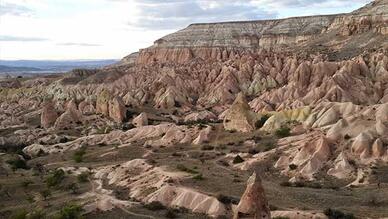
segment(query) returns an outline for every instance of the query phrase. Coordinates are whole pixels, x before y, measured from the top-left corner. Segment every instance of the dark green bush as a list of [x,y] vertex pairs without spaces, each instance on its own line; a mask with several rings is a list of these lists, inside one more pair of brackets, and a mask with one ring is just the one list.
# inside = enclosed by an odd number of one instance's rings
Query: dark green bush
[[79,163],[83,161],[83,157],[86,153],[86,148],[83,147],[79,149],[74,152],[73,156],[73,160],[77,163]]
[[65,206],[64,206],[56,216],[55,218],[58,219],[81,219],[83,218],[82,215],[83,210],[81,206],[74,204],[69,204]]
[[29,169],[29,168],[25,160],[19,157],[12,159],[7,161],[7,162],[11,167],[13,170],[22,169]]
[[173,210],[175,209],[168,209],[166,213],[165,212],[165,217],[168,218],[176,218],[177,216],[175,211]]
[[242,158],[238,155],[233,159],[233,164],[236,164],[244,162],[244,159]]
[[145,204],[144,207],[149,210],[153,211],[157,211],[166,209],[166,207],[159,202],[157,201],[153,201],[153,202]]
[[290,170],[294,170],[298,168],[298,166],[294,164],[290,164],[289,166]]
[[201,148],[201,150],[207,151],[214,150],[214,146],[208,145],[203,145]]
[[192,179],[200,181],[205,179],[204,178],[202,174],[198,174],[194,176],[193,175]]
[[258,130],[259,129],[262,128],[265,123],[270,117],[270,115],[262,115],[260,119],[261,120],[256,121],[255,126]]
[[8,218],[13,219],[25,219],[27,218],[27,214],[28,214],[26,210],[22,209],[18,209],[20,210],[16,210],[14,213],[13,211],[12,215]]
[[290,136],[291,129],[287,127],[282,127],[280,128],[275,131],[275,135],[280,138],[282,138]]
[[224,204],[228,205],[229,204],[238,204],[239,200],[233,197],[224,195],[219,193],[219,194],[216,195],[217,200]]
[[61,169],[57,169],[50,173],[48,177],[46,179],[46,183],[48,187],[52,187],[57,186],[64,180],[65,176],[65,172]]
[[355,219],[356,217],[352,214],[341,212],[341,211],[329,208],[324,211],[324,213],[327,217],[328,216],[329,219]]
[[89,174],[90,176],[89,172],[83,172],[77,176],[77,179],[79,183],[82,183],[89,182]]

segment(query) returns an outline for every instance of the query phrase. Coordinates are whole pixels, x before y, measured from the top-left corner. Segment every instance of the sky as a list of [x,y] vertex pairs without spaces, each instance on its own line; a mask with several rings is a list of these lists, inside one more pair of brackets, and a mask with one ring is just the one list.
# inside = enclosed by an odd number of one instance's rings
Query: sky
[[119,59],[131,53],[152,45],[155,40],[185,27],[192,23],[269,19],[311,15],[343,13],[350,12],[366,4],[372,0],[0,0],[0,60],[63,60],[86,59]]

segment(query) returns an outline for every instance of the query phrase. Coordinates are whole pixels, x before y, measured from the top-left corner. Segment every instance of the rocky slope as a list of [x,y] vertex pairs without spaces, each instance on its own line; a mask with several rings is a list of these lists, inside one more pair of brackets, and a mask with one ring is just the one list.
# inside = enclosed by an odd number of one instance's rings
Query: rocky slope
[[[225,204],[206,186],[199,186],[203,175],[189,176],[198,171],[172,166],[179,162],[195,163],[196,167],[209,165],[205,182],[213,182],[220,174],[223,180],[234,173],[247,173],[260,168],[264,183],[269,184],[273,177],[285,179],[290,185],[315,182],[321,183],[341,181],[341,187],[380,185],[385,176],[376,176],[378,168],[388,166],[388,0],[377,0],[349,14],[292,18],[277,20],[204,24],[196,24],[158,40],[151,47],[126,57],[119,63],[96,70],[74,70],[63,75],[39,77],[25,80],[8,78],[0,82],[0,149],[15,148],[34,160],[54,159],[87,148],[92,148],[93,165],[89,166],[98,187],[80,199],[87,199],[86,210],[110,210],[115,207],[125,208],[133,204],[113,197],[105,186],[117,186],[127,189],[129,197],[146,204],[157,201],[168,207],[178,206],[213,216],[228,215],[238,212],[256,217],[285,216],[292,218],[327,217],[314,211],[299,212],[291,211],[280,201],[284,211],[270,211],[258,174],[253,175],[239,205],[230,200]],[[197,185],[182,185],[195,178]],[[383,215],[384,211],[376,210],[376,215]],[[131,156],[125,159],[116,159],[121,156]],[[211,168],[219,168],[214,172],[208,172]],[[129,148],[131,152],[118,153]],[[108,151],[99,147],[109,146]],[[359,213],[364,216],[372,211]],[[69,164],[65,159],[61,164]]]

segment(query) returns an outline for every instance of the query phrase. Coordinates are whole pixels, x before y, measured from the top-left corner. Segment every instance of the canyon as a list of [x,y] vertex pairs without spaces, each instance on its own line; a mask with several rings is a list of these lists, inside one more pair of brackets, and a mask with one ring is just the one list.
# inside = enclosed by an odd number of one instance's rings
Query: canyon
[[[80,205],[86,218],[272,218],[333,218],[333,212],[352,218],[388,218],[388,0],[376,0],[361,8],[348,14],[298,17],[274,20],[194,24],[155,41],[154,45],[127,56],[117,63],[97,69],[75,69],[66,73],[23,78],[0,79],[0,198],[0,217],[9,218],[15,210],[29,206],[46,211],[51,216],[63,205],[71,201]],[[51,194],[48,199],[41,190],[47,186]],[[19,186],[29,181],[30,190]],[[59,175],[54,186],[48,182]]]

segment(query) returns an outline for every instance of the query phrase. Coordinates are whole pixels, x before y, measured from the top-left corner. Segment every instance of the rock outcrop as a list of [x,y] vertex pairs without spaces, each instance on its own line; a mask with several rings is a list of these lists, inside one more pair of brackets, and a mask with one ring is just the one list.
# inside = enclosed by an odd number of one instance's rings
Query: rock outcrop
[[53,102],[51,101],[47,101],[44,105],[42,110],[41,119],[41,124],[43,128],[49,128],[54,125],[54,124],[58,117],[58,113],[57,113]]
[[114,97],[109,103],[109,115],[114,121],[118,123],[122,123],[126,118],[126,113],[127,111],[124,103],[121,97]]
[[271,219],[271,213],[269,207],[261,181],[260,176],[256,172],[247,180],[247,188],[242,196],[238,205],[236,208],[233,219],[247,218],[258,219]]
[[247,100],[245,98],[244,94],[240,93],[239,93],[231,107],[228,110],[225,115],[223,125],[224,123],[224,128],[227,130],[233,130],[241,132],[248,132],[252,131],[256,129],[256,122],[259,120],[260,116],[256,113],[253,112],[248,104]]
[[141,114],[134,118],[132,122],[132,124],[136,126],[137,127],[147,126],[148,124],[148,117],[146,113],[141,113]]

